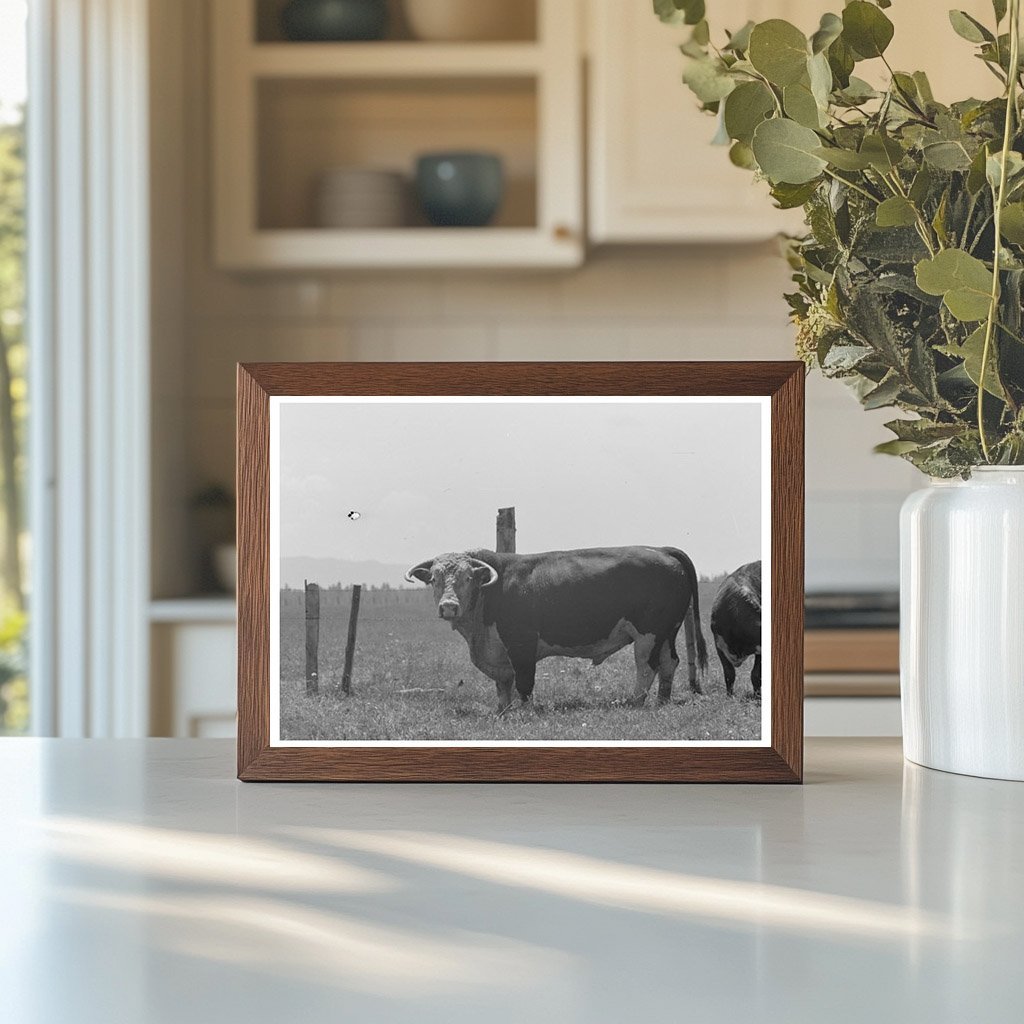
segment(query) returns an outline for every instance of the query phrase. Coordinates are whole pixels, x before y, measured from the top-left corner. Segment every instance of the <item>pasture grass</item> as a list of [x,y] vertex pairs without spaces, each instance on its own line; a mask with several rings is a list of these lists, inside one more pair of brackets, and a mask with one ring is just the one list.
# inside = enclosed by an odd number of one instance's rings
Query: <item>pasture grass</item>
[[320,633],[320,693],[307,697],[304,679],[304,620],[294,596],[281,605],[281,738],[287,740],[572,740],[757,740],[760,736],[762,702],[751,695],[748,661],[738,675],[734,697],[728,699],[710,631],[709,618],[717,581],[701,583],[701,611],[710,658],[702,696],[691,694],[687,680],[685,645],[680,634],[681,663],[669,705],[657,706],[657,679],[643,708],[627,705],[636,679],[631,645],[596,667],[584,659],[548,658],[538,664],[533,702],[497,716],[495,684],[472,666],[464,638],[438,619],[428,591],[364,591],[354,663],[352,694],[344,696],[340,688],[348,615],[347,595],[336,595],[337,603],[322,602]]

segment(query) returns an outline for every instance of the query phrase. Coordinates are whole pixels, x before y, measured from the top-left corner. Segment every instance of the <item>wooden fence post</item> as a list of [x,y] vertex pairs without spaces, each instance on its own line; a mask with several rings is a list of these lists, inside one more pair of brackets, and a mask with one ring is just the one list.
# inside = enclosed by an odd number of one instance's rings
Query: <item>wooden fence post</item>
[[319,691],[318,656],[320,601],[320,587],[315,583],[305,582],[306,654],[306,695],[316,695]]
[[351,682],[352,668],[357,632],[357,626],[361,595],[361,585],[353,585],[343,672],[342,681],[342,692],[347,695],[351,693]]
[[515,507],[499,508],[497,515],[496,534],[496,553],[516,553],[516,534]]

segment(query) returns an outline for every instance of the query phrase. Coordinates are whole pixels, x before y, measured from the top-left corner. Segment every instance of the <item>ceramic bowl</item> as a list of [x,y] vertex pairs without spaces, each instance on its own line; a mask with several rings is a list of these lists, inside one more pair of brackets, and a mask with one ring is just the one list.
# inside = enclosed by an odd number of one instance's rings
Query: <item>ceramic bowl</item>
[[426,41],[482,41],[531,39],[535,36],[533,0],[404,0],[405,15],[411,31],[418,39]]
[[322,228],[359,229],[394,228],[403,226],[406,220],[408,188],[405,176],[396,172],[356,167],[341,167],[324,172],[319,182],[316,198],[316,223]]
[[416,179],[417,195],[427,219],[435,226],[477,227],[487,225],[496,215],[504,195],[504,176],[502,160],[495,154],[479,152],[426,153],[417,160]]
[[282,9],[281,18],[282,29],[286,38],[293,41],[366,41],[381,39],[386,31],[388,18],[387,0],[292,0]]

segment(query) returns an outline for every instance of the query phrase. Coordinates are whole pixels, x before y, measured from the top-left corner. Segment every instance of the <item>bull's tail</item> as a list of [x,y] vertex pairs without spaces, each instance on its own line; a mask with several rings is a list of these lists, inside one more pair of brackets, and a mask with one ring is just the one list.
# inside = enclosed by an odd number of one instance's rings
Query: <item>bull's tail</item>
[[707,649],[701,623],[699,599],[699,582],[693,562],[683,551],[673,548],[664,549],[681,564],[688,583],[691,595],[688,612],[692,617],[692,624],[695,641],[697,666],[702,677],[707,670],[708,662]]

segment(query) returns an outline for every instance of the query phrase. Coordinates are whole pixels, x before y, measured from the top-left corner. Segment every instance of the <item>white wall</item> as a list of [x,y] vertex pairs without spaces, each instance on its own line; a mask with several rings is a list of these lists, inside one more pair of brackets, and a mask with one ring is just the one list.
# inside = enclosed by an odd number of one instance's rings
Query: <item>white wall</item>
[[[182,413],[181,427],[190,486],[233,479],[234,363],[239,360],[700,359],[793,358],[792,335],[782,298],[789,272],[772,245],[597,251],[585,267],[571,273],[480,273],[452,272],[238,277],[213,270],[209,254],[207,86],[203,0],[185,0],[185,95],[180,172],[186,208],[184,224],[184,382],[171,398]],[[918,484],[915,471],[897,460],[871,455],[871,445],[885,438],[885,414],[866,415],[839,384],[808,379],[807,460],[808,587],[895,586],[897,579],[897,510],[905,494]]]

